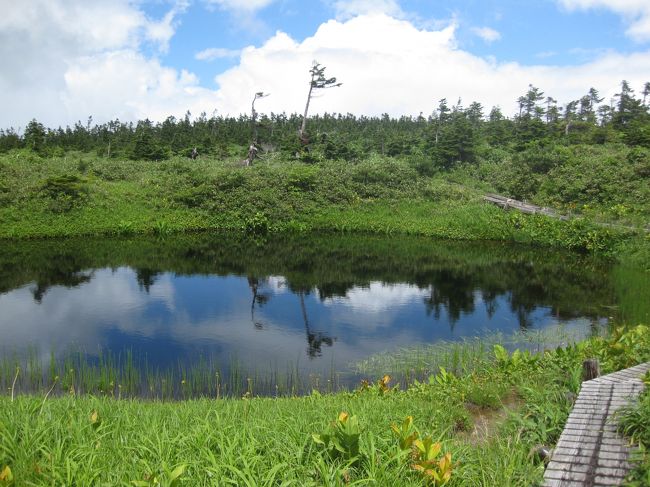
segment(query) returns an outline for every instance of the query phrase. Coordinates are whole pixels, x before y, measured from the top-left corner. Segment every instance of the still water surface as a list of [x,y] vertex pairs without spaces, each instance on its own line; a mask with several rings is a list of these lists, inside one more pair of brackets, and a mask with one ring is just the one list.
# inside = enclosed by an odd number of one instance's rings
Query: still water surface
[[101,350],[117,353],[126,350],[160,368],[195,362],[200,357],[210,357],[226,369],[235,362],[245,370],[268,370],[295,367],[306,373],[326,373],[344,368],[370,355],[397,348],[499,332],[507,334],[523,329],[538,330],[559,323],[586,332],[605,323],[617,304],[608,262],[575,254],[497,244],[440,242],[422,238],[326,235],[250,241],[239,237],[201,235],[172,237],[166,239],[78,240],[6,243],[0,261],[0,353],[20,353],[30,348],[44,358],[74,349],[93,356]]

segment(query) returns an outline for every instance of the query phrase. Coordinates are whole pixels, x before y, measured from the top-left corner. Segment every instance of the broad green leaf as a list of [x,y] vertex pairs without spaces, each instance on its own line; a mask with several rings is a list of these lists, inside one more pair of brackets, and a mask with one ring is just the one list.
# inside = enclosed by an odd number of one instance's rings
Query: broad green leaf
[[7,482],[12,482],[14,478],[11,470],[9,466],[8,465],[4,467],[4,468],[0,473],[0,481]]
[[173,486],[177,485],[177,480],[183,475],[185,471],[187,466],[185,464],[181,464],[176,467],[169,475],[170,485]]
[[496,359],[500,362],[504,362],[508,361],[509,356],[507,351],[502,345],[496,344],[493,348],[494,354]]

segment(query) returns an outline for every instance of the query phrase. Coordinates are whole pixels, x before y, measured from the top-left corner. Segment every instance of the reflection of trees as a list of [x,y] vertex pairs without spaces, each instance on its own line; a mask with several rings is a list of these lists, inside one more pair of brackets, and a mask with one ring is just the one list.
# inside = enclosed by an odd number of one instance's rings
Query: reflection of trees
[[56,286],[64,286],[68,288],[76,287],[84,283],[90,282],[93,276],[92,272],[87,274],[82,273],[78,270],[71,270],[67,271],[62,269],[54,269],[49,273],[40,277],[35,286],[31,291],[36,302],[40,304],[44,296],[51,287]]
[[140,289],[145,291],[148,294],[150,291],[151,286],[155,283],[156,279],[161,272],[159,271],[148,268],[135,268],[136,275],[136,279]]
[[[291,292],[299,296],[302,317],[305,329],[306,337],[308,346],[307,351],[308,357],[312,359],[322,355],[322,345],[332,346],[336,338],[333,338],[324,332],[313,330],[309,320],[304,296],[310,292],[299,286],[297,289],[290,287]],[[251,320],[255,328],[259,329],[263,329],[263,323],[255,318],[255,314],[256,306],[261,307],[270,300],[270,294],[259,291],[266,279],[249,275],[247,281],[252,294],[251,305]]]
[[319,297],[322,301],[329,298],[340,297],[346,297],[349,290],[353,288],[358,285],[358,284],[353,281],[347,281],[343,282],[331,282],[319,283],[317,287]]
[[474,303],[475,298],[474,293],[475,283],[473,279],[464,273],[456,273],[444,270],[435,274],[435,278],[430,287],[431,291],[429,296],[424,300],[427,316],[433,312],[436,321],[440,318],[441,309],[444,307],[447,311],[451,328],[459,320],[461,313],[469,313],[473,312],[475,308]]
[[499,295],[499,293],[492,290],[485,290],[481,293],[483,301],[485,305],[487,316],[491,319],[495,314],[498,307],[498,303],[497,299]]
[[[487,243],[432,242],[428,239],[409,237],[390,239],[366,235],[320,235],[273,239],[269,238],[256,245],[238,237],[219,235],[189,235],[163,241],[143,238],[123,240],[95,239],[6,243],[0,256],[0,293],[35,282],[34,297],[39,302],[51,286],[59,284],[73,287],[89,281],[93,276],[81,273],[82,269],[129,266],[136,271],[138,283],[147,293],[155,281],[159,270],[180,275],[210,274],[217,275],[284,275],[290,288],[316,291],[321,299],[347,295],[350,289],[366,286],[371,282],[415,284],[421,289],[432,289],[424,304],[427,313],[437,316],[447,311],[451,321],[475,310],[477,296],[482,296],[488,316],[493,316],[498,305],[506,305],[524,327],[530,324],[532,311],[541,307],[553,310],[554,316],[561,320],[584,316],[596,319],[611,314],[601,307],[618,303],[609,275],[609,266],[605,262],[571,253],[545,251]],[[250,282],[253,299],[251,306],[253,323],[262,301],[260,280]]]
[[256,329],[263,329],[263,323],[255,320],[255,304],[259,305],[261,307],[269,301],[270,297],[267,293],[260,293],[259,290],[260,283],[264,282],[266,279],[262,279],[252,276],[248,276],[247,281],[252,293],[251,310],[251,321]]
[[[12,288],[6,284],[10,280],[11,271],[24,272],[32,267],[36,271],[32,279],[35,285],[31,288],[31,292],[36,302],[40,304],[50,288],[57,286],[63,286],[67,288],[74,288],[91,281],[93,277],[93,271],[82,271],[92,267],[75,253],[62,252],[56,245],[51,253],[45,258],[41,259],[39,255],[28,254],[26,262],[12,262],[10,251],[5,255],[0,253],[0,293]],[[28,245],[21,243],[21,248]]]
[[308,346],[307,352],[310,359],[323,355],[321,349],[323,344],[331,346],[336,339],[331,337],[326,333],[312,330],[309,321],[304,299],[305,292],[301,290],[298,293],[300,300],[301,309],[305,328]]
[[[484,303],[488,317],[492,318],[496,311],[499,297],[503,296],[508,303],[510,310],[516,317],[521,329],[530,328],[533,324],[532,314],[541,307],[553,308],[558,319],[570,319],[587,314],[598,316],[594,309],[589,308],[588,303],[580,302],[589,294],[585,292],[584,284],[575,278],[580,275],[574,272],[570,272],[563,276],[561,269],[552,274],[546,269],[539,269],[528,263],[504,263],[499,266],[489,266],[471,271],[451,266],[447,269],[440,269],[416,276],[416,283],[421,288],[430,288],[430,294],[424,300],[427,316],[432,314],[437,321],[442,311],[446,309],[452,329],[462,313],[468,314],[475,311],[476,296],[479,292]],[[572,293],[579,294],[572,303],[568,298]],[[568,303],[563,306],[559,303]]]

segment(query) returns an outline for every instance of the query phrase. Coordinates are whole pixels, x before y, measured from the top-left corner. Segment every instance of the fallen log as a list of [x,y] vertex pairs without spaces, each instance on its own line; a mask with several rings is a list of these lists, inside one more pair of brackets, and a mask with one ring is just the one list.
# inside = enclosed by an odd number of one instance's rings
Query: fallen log
[[492,203],[505,209],[515,209],[521,212],[529,214],[540,214],[564,220],[568,219],[567,216],[558,214],[553,210],[546,207],[542,207],[530,204],[510,198],[494,194],[487,194],[482,198],[486,201]]

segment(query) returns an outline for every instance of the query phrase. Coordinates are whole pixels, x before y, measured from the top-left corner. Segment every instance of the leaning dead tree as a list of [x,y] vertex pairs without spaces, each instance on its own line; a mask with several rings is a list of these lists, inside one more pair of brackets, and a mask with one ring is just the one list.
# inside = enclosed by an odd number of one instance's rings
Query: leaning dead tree
[[269,93],[257,92],[254,97],[251,107],[251,115],[252,131],[252,135],[253,143],[258,144],[258,132],[256,120],[257,116],[257,113],[255,109],[255,100],[266,97],[270,95]]
[[258,133],[256,119],[257,113],[255,110],[255,101],[260,98],[265,98],[263,97],[269,96],[269,93],[257,92],[254,96],[251,106],[251,125],[252,123],[251,134],[252,140],[249,146],[247,157],[242,163],[243,165],[248,166],[252,165],[258,151],[257,145],[258,141]]
[[301,125],[299,132],[299,136],[302,144],[306,145],[308,141],[305,132],[308,113],[310,102],[315,91],[330,88],[339,87],[343,84],[339,82],[337,83],[336,77],[326,78],[324,74],[326,67],[321,65],[317,62],[315,60],[310,70],[311,78],[307,100]]

